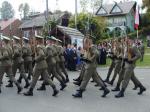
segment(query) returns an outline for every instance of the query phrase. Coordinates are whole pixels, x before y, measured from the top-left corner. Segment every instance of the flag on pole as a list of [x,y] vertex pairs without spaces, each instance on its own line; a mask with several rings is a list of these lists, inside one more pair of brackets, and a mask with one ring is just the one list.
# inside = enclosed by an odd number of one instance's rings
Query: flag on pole
[[135,29],[138,29],[139,25],[139,7],[137,3],[136,7],[135,16],[135,26],[134,24]]

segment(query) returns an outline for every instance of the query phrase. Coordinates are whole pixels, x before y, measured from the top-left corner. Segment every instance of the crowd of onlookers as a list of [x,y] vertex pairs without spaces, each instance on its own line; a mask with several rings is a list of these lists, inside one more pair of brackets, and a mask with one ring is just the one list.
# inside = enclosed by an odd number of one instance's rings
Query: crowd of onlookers
[[70,43],[67,47],[66,49],[65,47],[65,51],[64,54],[66,62],[65,63],[67,69],[71,71],[81,70],[80,69],[81,61],[80,60],[82,55],[83,57],[83,48],[82,47],[78,47],[78,49],[76,45],[70,45]]

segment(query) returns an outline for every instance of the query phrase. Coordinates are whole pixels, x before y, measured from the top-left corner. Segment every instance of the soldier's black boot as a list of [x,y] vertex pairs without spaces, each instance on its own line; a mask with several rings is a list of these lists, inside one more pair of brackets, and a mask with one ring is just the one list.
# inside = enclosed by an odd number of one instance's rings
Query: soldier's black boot
[[18,90],[17,93],[19,94],[22,90],[22,88],[18,82],[14,83],[16,84]]
[[113,89],[112,90],[113,92],[120,91],[120,85],[118,83],[117,86]]
[[124,91],[126,90],[122,88],[120,92],[116,95],[114,96],[117,98],[125,97],[124,96]]
[[93,85],[96,87],[97,87],[100,85],[98,84]]
[[29,81],[27,80],[29,79],[24,80],[26,81],[26,86],[25,84],[24,88],[28,88],[30,85]]
[[61,86],[60,90],[64,90],[64,87],[65,89],[67,85],[66,84],[62,82],[61,85]]
[[11,80],[8,85],[5,86],[7,87],[13,87],[13,82]]
[[65,82],[66,83],[70,82],[69,81],[69,79],[67,75]]
[[103,81],[105,82],[109,82],[109,78],[108,77]]
[[0,89],[0,94],[1,92],[1,87]]
[[79,81],[80,79],[80,77],[76,78],[78,79],[72,79],[75,81]]
[[73,82],[75,85],[80,86],[81,85],[81,81],[77,81],[79,82]]
[[31,75],[29,73],[27,79],[30,80],[31,80]]
[[115,80],[112,80],[108,82],[108,84],[113,85],[114,81]]
[[138,86],[134,85],[136,86],[132,89],[134,90],[137,90]]
[[53,91],[53,92],[52,96],[56,96],[59,92],[54,85],[53,87],[52,85]]
[[54,75],[52,75],[51,79],[53,82],[54,79]]
[[33,88],[31,88],[26,92],[25,91],[24,96],[33,96]]
[[94,80],[91,80],[92,83],[94,83]]
[[98,90],[104,90],[104,88],[102,87]]
[[21,85],[22,79],[21,75],[17,81],[17,83],[18,81]]
[[75,93],[77,94],[72,94],[73,97],[78,98],[82,98],[82,96],[83,90],[79,90]]
[[140,92],[139,90],[138,95],[144,94],[142,93],[147,90],[146,89],[146,88],[142,86],[140,88]]
[[100,97],[106,97],[106,95],[110,93],[110,90],[105,87],[103,87],[104,92],[102,96]]
[[42,85],[38,88],[36,89],[39,91],[45,91],[46,90],[46,86],[43,82]]

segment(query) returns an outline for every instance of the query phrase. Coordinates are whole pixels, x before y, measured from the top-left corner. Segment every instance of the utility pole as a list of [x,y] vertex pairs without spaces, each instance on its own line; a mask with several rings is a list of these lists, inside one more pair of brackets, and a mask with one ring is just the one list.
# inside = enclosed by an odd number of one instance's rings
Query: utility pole
[[45,18],[46,16],[47,28],[48,34],[50,37],[50,32],[51,28],[50,30],[48,22],[49,15],[48,2],[48,0],[46,0],[46,13]]
[[75,0],[75,27],[77,30],[77,19],[78,11],[77,8],[78,7],[77,3],[78,5],[77,0]]

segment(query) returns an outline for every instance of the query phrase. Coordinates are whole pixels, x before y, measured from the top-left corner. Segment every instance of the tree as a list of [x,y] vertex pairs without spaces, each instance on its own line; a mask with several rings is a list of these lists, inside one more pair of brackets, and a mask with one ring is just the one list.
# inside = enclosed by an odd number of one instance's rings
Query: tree
[[24,3],[26,4],[20,4],[19,9],[18,9],[21,15],[21,18],[26,19],[28,17],[30,8],[28,4],[29,3]]
[[103,0],[91,0],[91,1],[90,5],[92,10],[93,10],[93,13],[95,13],[102,4],[103,2]]
[[[106,29],[106,24],[104,18],[98,17],[92,17],[92,15],[90,14],[80,13],[77,18],[78,22],[77,20],[77,29],[82,32],[82,33],[86,35],[88,32],[91,36],[92,35],[94,42],[95,40],[98,41],[96,40],[107,38],[107,37],[104,32],[105,27]],[[69,25],[70,27],[75,28],[75,21],[73,16],[70,20]]]
[[87,11],[89,0],[80,0],[80,4],[82,9],[82,12],[87,12]]
[[[57,23],[58,24],[56,19],[51,19],[53,20],[48,20],[48,23],[44,23],[46,24],[43,26],[43,33],[45,37],[49,35],[49,32],[50,31],[56,27]],[[48,30],[49,30],[49,31],[48,31]]]
[[150,0],[143,0],[143,8],[147,8],[148,13],[150,10]]
[[2,6],[0,10],[1,14],[1,18],[4,19],[9,19],[14,17],[14,10],[12,6],[9,2],[5,1],[2,3]]

